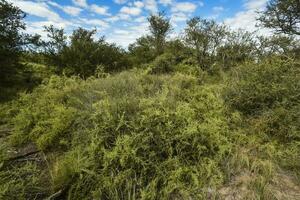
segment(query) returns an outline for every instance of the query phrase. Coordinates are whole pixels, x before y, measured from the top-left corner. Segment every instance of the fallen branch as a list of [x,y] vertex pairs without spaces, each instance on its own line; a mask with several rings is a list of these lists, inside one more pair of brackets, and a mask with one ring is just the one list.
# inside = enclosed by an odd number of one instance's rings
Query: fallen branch
[[62,194],[62,190],[59,190],[59,191],[53,194],[44,200],[50,200],[54,199],[58,197]]
[[28,157],[28,156],[36,154],[40,152],[39,150],[35,150],[35,151],[25,153],[25,154],[20,155],[13,157],[7,159],[7,161],[12,161],[22,159]]

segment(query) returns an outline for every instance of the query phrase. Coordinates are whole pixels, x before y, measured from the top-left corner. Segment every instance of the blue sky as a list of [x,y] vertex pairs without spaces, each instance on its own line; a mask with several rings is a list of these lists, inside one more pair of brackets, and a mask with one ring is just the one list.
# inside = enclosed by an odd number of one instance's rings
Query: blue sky
[[267,0],[7,0],[20,8],[27,13],[26,21],[27,25],[27,32],[41,34],[44,38],[46,34],[43,30],[43,26],[53,24],[54,26],[64,28],[67,34],[71,33],[73,29],[80,27],[89,29],[96,28],[98,31],[98,36],[104,35],[109,42],[114,42],[126,48],[131,43],[137,38],[148,33],[147,16],[152,13],[156,13],[159,11],[164,11],[170,19],[173,27],[172,33],[170,37],[180,36],[186,24],[186,20],[194,16],[213,19],[221,23],[225,23],[233,28],[240,28],[252,31],[256,30],[255,24],[257,15],[256,11],[264,9]]

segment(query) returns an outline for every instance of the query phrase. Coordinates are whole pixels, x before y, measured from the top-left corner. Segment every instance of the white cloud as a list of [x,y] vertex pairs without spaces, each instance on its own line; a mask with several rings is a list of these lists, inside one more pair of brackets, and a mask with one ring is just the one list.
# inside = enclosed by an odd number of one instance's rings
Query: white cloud
[[105,29],[109,27],[109,24],[106,22],[102,20],[98,19],[92,19],[80,18],[81,22],[85,24],[86,25],[90,25],[98,27],[102,27],[100,28]]
[[260,9],[264,7],[265,7],[267,0],[248,0],[244,5],[245,8],[249,10],[256,9]]
[[154,13],[158,12],[158,9],[156,0],[144,0],[145,9],[150,11],[150,12]]
[[67,13],[68,14],[72,15],[73,16],[78,16],[82,10],[82,9],[76,7],[70,6],[65,6],[63,9],[63,11]]
[[114,0],[115,3],[120,4],[124,4],[128,1],[126,0]]
[[136,7],[129,7],[125,6],[121,8],[120,11],[122,13],[135,16],[140,15],[140,14],[142,11],[140,8]]
[[118,29],[113,31],[115,32],[113,33],[118,34],[127,34],[127,35],[131,33],[129,32],[131,31]]
[[211,15],[210,15],[205,18],[212,19],[216,20],[225,9],[223,8],[225,7],[220,6],[216,6],[212,8],[212,12]]
[[43,18],[45,18],[52,21],[61,21],[61,19],[59,15],[55,12],[51,10],[47,4],[43,2],[24,1],[20,0],[22,1],[9,1],[13,3],[25,12],[31,15],[37,16]]
[[136,1],[133,3],[134,5],[135,6],[139,8],[140,8],[144,7],[144,3],[140,1]]
[[80,7],[87,8],[88,6],[87,2],[85,1],[87,0],[72,0],[72,1],[75,5]]
[[224,11],[224,8],[221,6],[215,6],[214,8],[213,6],[213,11],[216,12],[220,12]]
[[91,11],[98,14],[102,15],[106,15],[109,16],[110,14],[108,12],[109,7],[105,6],[99,6],[95,4],[92,4],[90,7]]
[[165,6],[172,4],[172,0],[160,0],[159,3]]
[[122,13],[121,12],[118,16],[119,19],[122,20],[130,20],[131,19],[130,15]]
[[171,9],[172,12],[183,12],[190,13],[194,12],[197,8],[197,5],[193,3],[187,2],[177,2],[179,3],[175,3],[173,7]]
[[70,6],[62,6],[54,2],[50,1],[47,3],[52,6],[56,7],[62,10],[66,13],[73,16],[78,16],[82,10],[81,8]]
[[141,22],[146,22],[147,20],[148,19],[144,16],[142,16],[140,17],[136,18],[135,17],[134,22],[143,23]]
[[[228,18],[224,20],[225,24],[229,25],[231,28],[236,29],[243,29],[249,31],[256,31],[257,29],[256,25],[257,23],[256,18],[258,17],[257,10],[260,10],[264,8],[266,4],[267,0],[249,0],[245,2],[244,6],[246,9],[245,11],[241,11],[235,14],[235,16],[231,18]],[[269,31],[265,29],[261,29],[260,32],[262,34],[267,34]]]
[[187,21],[188,20],[188,16],[184,13],[176,13],[172,14],[171,18],[171,22],[174,24],[177,22]]
[[133,43],[138,38],[148,33],[148,23],[141,23],[135,26],[131,26],[125,30],[123,29],[118,29],[114,31],[114,34],[108,36],[107,39],[108,42],[113,42],[118,44],[125,48],[127,48],[129,44]]

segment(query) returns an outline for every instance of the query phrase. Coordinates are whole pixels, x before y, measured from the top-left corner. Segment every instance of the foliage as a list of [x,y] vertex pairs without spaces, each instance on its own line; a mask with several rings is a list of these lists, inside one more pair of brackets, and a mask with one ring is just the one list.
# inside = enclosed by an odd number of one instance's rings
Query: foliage
[[48,33],[48,37],[50,38],[50,41],[44,43],[44,49],[48,62],[48,64],[57,66],[59,72],[69,76],[77,75],[83,78],[87,78],[95,74],[98,65],[103,65],[106,72],[112,72],[119,71],[128,67],[128,61],[125,56],[125,52],[114,44],[109,44],[105,41],[103,37],[97,40],[94,39],[94,35],[96,34],[96,30],[88,30],[81,28],[75,29],[70,37],[70,44],[67,43],[65,34],[63,29],[57,29],[52,26],[45,28]]
[[29,199],[45,198],[49,191],[45,186],[48,181],[42,178],[43,175],[40,168],[35,164],[27,163],[20,166],[13,166],[12,168],[5,170],[0,169],[0,178],[1,182],[0,187],[0,199],[18,199],[22,200]]
[[156,59],[151,63],[150,64],[150,73],[154,74],[169,73],[173,72],[175,68],[176,63],[175,56],[174,56],[171,54],[166,53],[156,57]]
[[3,79],[2,75],[7,69],[3,67],[8,67],[15,63],[20,52],[24,37],[20,32],[20,31],[25,29],[25,25],[23,21],[22,21],[25,15],[20,9],[5,1],[1,0],[0,3],[0,60],[0,64],[1,68],[0,69],[1,79]]
[[203,70],[207,70],[213,62],[212,61],[212,56],[215,56],[216,50],[220,45],[226,34],[226,26],[217,24],[215,21],[211,20],[202,19],[199,17],[194,17],[187,22],[187,26],[185,30],[185,37],[186,43],[194,49],[194,55],[197,60],[198,64]]
[[239,31],[233,31],[227,34],[226,37],[226,41],[224,45],[218,47],[217,49],[217,53],[216,58],[218,65],[220,65],[223,70],[225,71],[229,69],[233,68],[246,62],[246,61],[250,61],[255,59],[256,55],[256,44],[254,36],[253,37],[254,33],[247,32],[242,30],[237,30]]
[[140,65],[147,63],[148,63],[154,60],[156,56],[155,55],[155,48],[152,43],[152,40],[150,36],[145,36],[137,39],[135,43],[130,44],[128,48],[131,62],[134,66],[140,67]]
[[148,19],[148,21],[150,25],[149,27],[155,48],[156,54],[157,56],[162,54],[164,51],[166,40],[166,38],[168,34],[171,30],[171,25],[170,20],[165,18],[164,13],[160,12],[159,14],[155,15],[151,15]]
[[96,30],[76,29],[69,38],[62,29],[57,29],[52,26],[46,28],[49,39],[34,51],[30,45],[23,48],[24,37],[19,31],[23,25],[23,13],[17,8],[0,0],[4,15],[13,14],[7,22],[21,27],[10,30],[21,39],[14,44],[16,56],[12,61],[21,67],[15,69],[14,76],[6,76],[14,85],[7,82],[0,84],[0,199],[172,199],[296,199],[300,189],[300,107],[299,40],[292,35],[257,36],[255,32],[233,31],[213,20],[207,20],[196,17],[188,21],[183,38],[168,39],[171,28],[169,19],[161,13],[149,16],[150,34],[139,38],[126,50],[105,41],[104,37],[96,38]]
[[[73,198],[80,198],[74,194],[104,199],[114,199],[131,197],[144,199],[167,198],[178,196],[199,198],[206,193],[198,188],[214,187],[222,183],[223,179],[222,171],[219,167],[222,157],[229,152],[229,141],[225,138],[229,131],[221,100],[215,91],[219,88],[204,88],[197,86],[196,81],[192,76],[182,75],[156,77],[151,75],[143,75],[126,72],[116,76],[103,79],[91,79],[83,82],[75,79],[52,77],[48,84],[38,87],[32,94],[23,96],[20,100],[20,112],[14,117],[15,130],[10,140],[15,144],[20,144],[32,141],[41,149],[50,152],[54,150],[63,152],[70,151],[61,156],[54,164],[53,172],[54,188],[59,189],[69,189],[69,194]],[[85,194],[80,190],[85,189]]]
[[277,57],[272,57],[260,63],[249,63],[244,65],[233,71],[233,79],[229,81],[229,87],[226,94],[227,102],[233,107],[246,114],[254,114],[259,113],[265,109],[273,108],[280,105],[287,106],[290,108],[298,103],[299,89],[299,64],[297,61],[284,57],[283,58]]
[[300,2],[297,0],[270,0],[265,11],[263,11],[258,19],[261,23],[261,25],[265,27],[275,29],[276,33],[281,33],[293,35],[300,35]]
[[269,145],[266,157],[275,161],[281,167],[294,172],[299,179],[299,162],[296,161],[300,154],[298,150],[300,138],[300,120],[299,116],[300,111],[299,92],[299,62],[290,58],[274,56],[259,63],[249,63],[236,69],[231,76],[232,80],[230,80],[225,91],[225,100],[231,107],[240,111],[246,116],[242,125],[248,128],[244,131],[249,135],[255,135],[260,137],[261,142],[255,140],[260,149],[265,145]]

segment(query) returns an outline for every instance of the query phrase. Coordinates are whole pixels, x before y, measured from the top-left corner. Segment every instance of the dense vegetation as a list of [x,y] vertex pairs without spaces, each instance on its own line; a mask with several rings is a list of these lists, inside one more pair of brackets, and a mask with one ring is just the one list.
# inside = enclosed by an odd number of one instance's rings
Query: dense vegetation
[[[50,26],[45,28],[49,39],[45,41],[38,35],[33,36],[21,32],[27,28],[23,21],[25,14],[18,8],[4,0],[0,0],[0,166],[0,199],[165,199],[300,199],[300,73],[299,8],[299,1],[272,0],[258,19],[261,26],[275,28],[275,34],[269,38],[240,30],[236,31],[214,21],[196,17],[188,20],[183,38],[169,39],[168,35],[172,29],[169,19],[162,12],[148,17],[150,34],[138,39],[125,50],[115,44],[106,42],[104,37],[95,40],[96,30],[86,30],[78,27],[68,39],[63,30]],[[281,19],[289,19],[291,23],[287,24]]]

